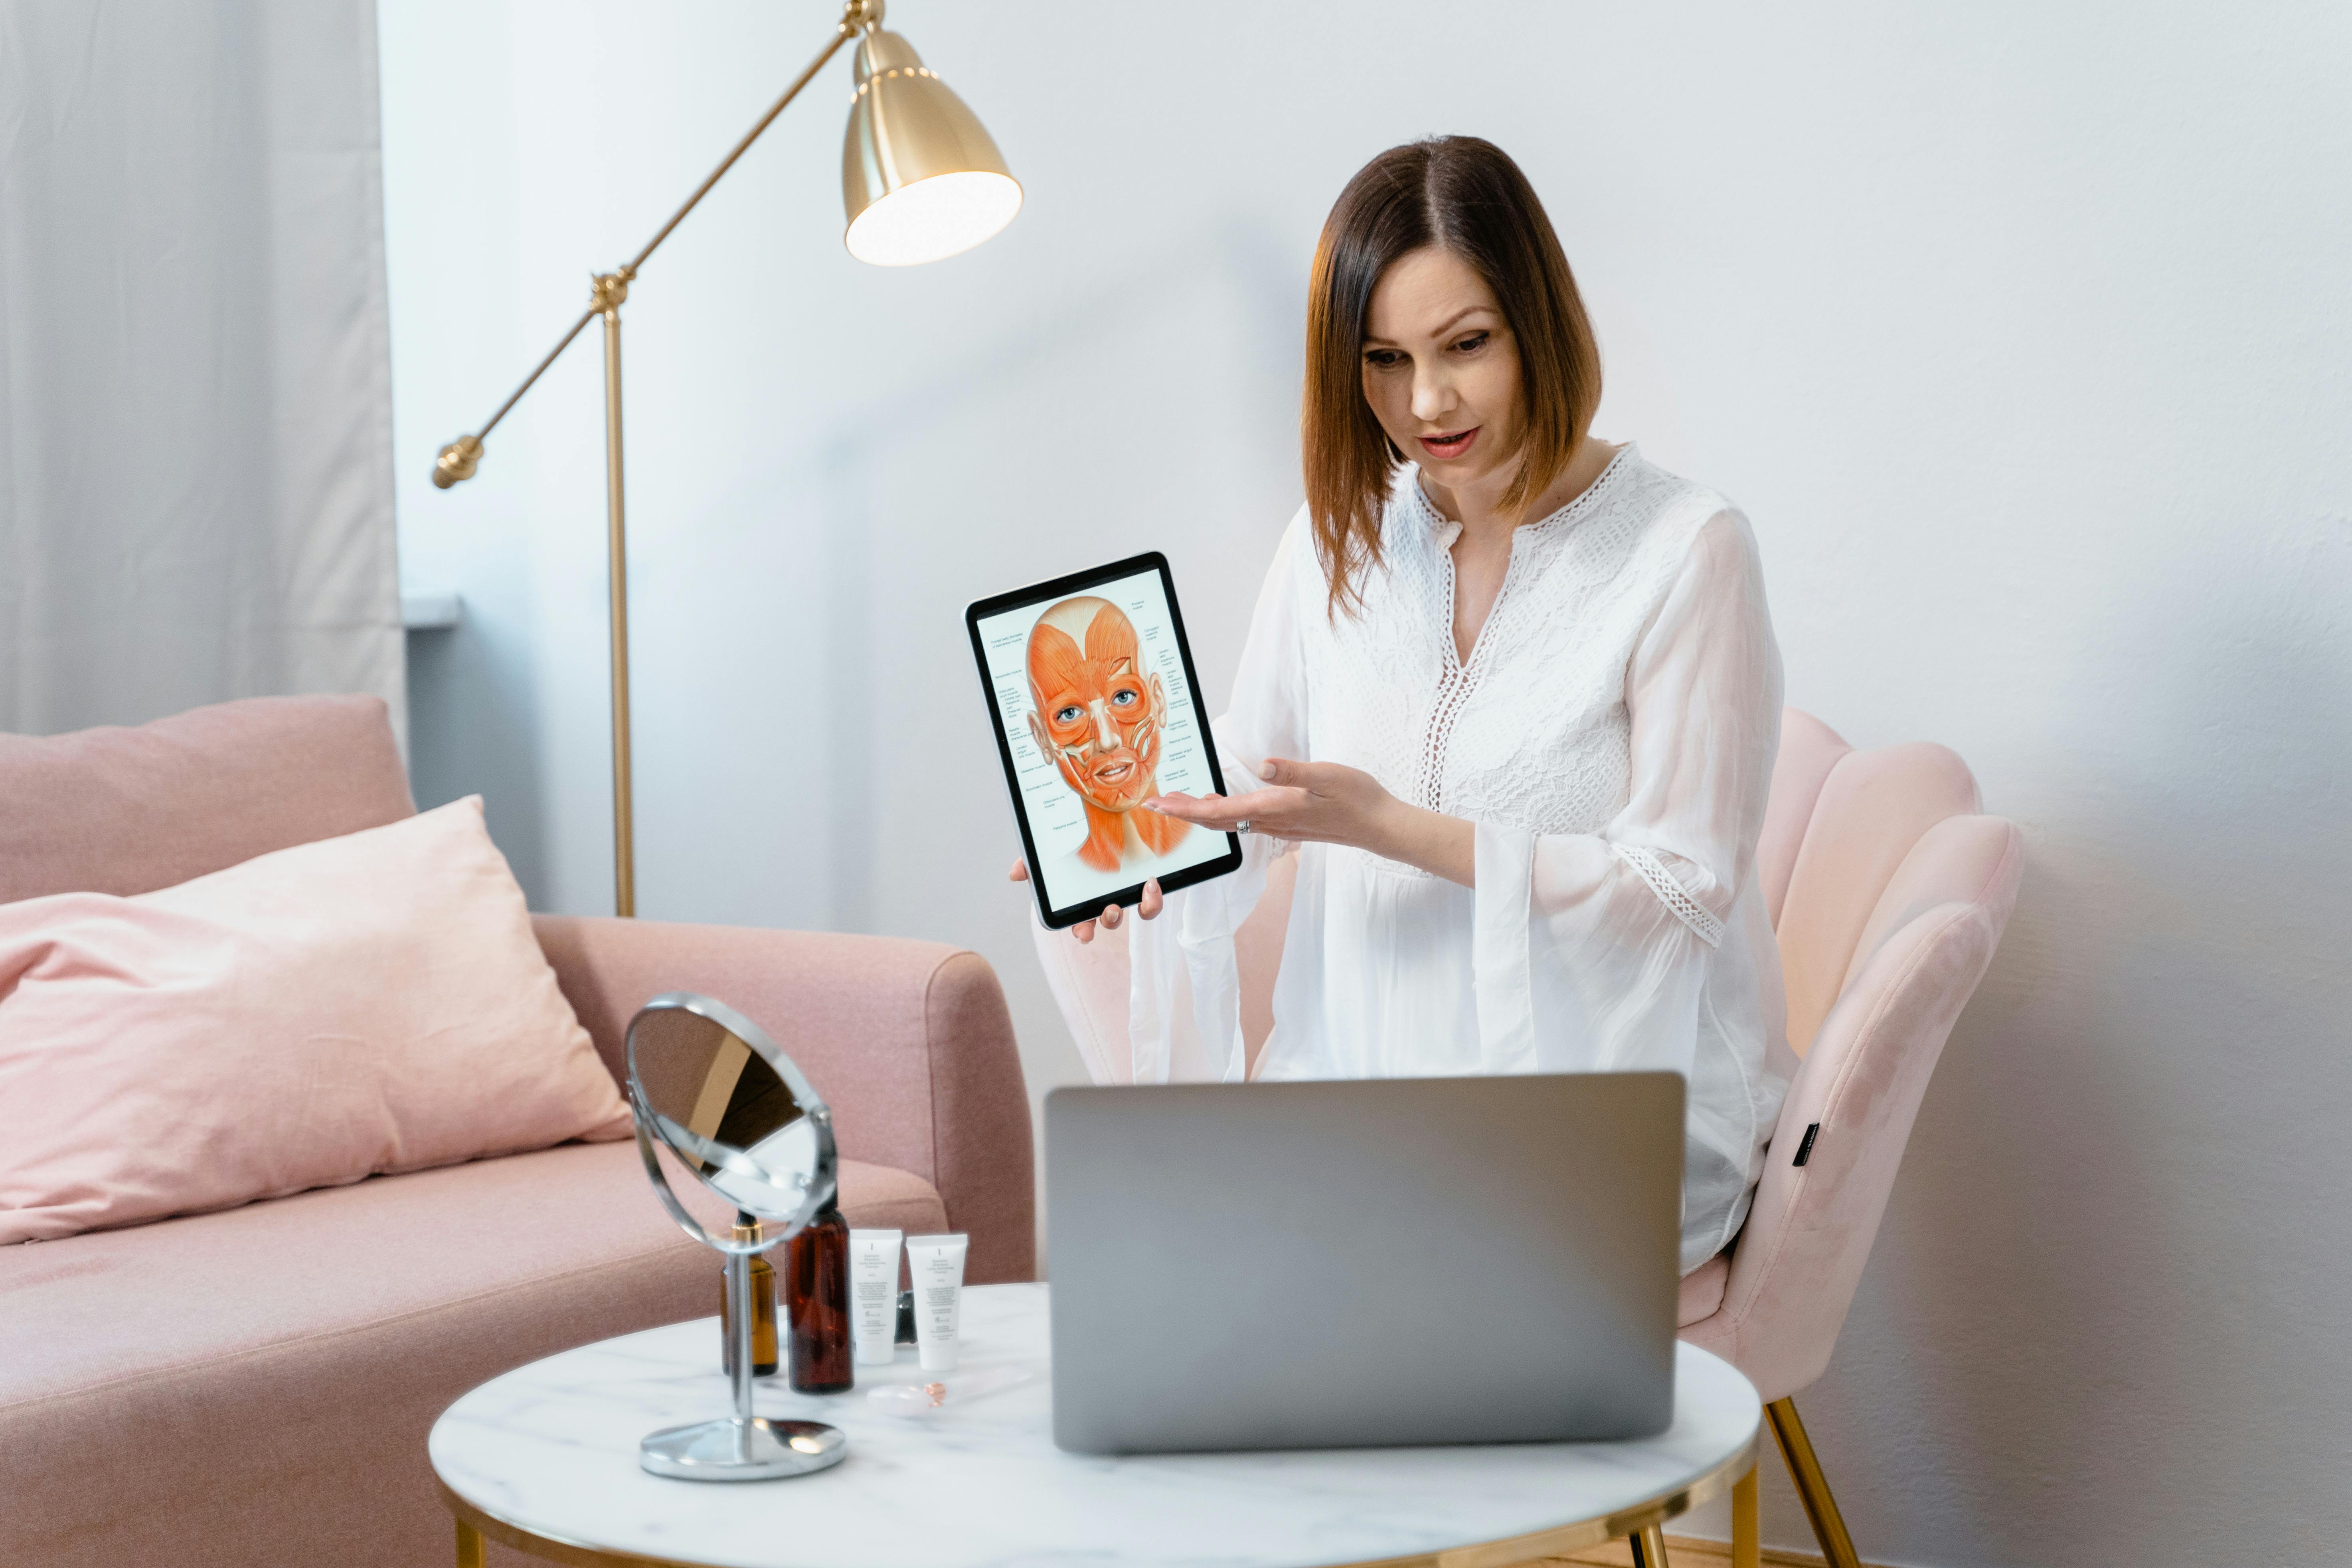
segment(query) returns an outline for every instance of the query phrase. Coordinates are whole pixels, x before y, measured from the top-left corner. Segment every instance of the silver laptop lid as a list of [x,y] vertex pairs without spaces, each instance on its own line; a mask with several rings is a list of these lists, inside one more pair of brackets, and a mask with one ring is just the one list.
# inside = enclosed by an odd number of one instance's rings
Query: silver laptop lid
[[1633,1437],[1661,1432],[1671,1419],[1685,1088],[1679,1074],[1649,1072],[1248,1085],[1055,1089],[1045,1108],[1055,1442],[1067,1450],[1108,1453]]

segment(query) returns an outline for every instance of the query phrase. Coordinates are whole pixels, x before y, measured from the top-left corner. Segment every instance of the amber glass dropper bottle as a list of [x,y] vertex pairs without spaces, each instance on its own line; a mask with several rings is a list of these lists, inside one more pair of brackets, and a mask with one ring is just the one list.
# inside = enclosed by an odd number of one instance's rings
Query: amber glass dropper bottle
[[801,1393],[826,1394],[849,1391],[854,1385],[847,1222],[835,1203],[828,1203],[823,1213],[788,1243],[785,1286],[791,1351],[791,1386]]
[[[779,1371],[780,1363],[775,1271],[764,1254],[755,1254],[749,1258],[751,1293],[752,1305],[753,1375],[769,1376]],[[728,1375],[733,1375],[736,1341],[731,1305],[721,1269],[722,1368]],[[759,1222],[751,1215],[739,1213],[732,1237],[738,1244],[759,1239]]]

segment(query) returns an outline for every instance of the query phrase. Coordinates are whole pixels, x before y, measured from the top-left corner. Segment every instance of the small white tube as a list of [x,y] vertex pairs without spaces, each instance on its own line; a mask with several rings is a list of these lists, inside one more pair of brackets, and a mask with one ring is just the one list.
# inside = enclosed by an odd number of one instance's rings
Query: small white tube
[[916,1307],[919,1367],[926,1372],[948,1372],[957,1367],[961,1297],[968,1237],[957,1234],[909,1237],[906,1243]]
[[849,1240],[855,1363],[868,1365],[886,1364],[894,1361],[901,1231],[895,1229],[852,1229]]

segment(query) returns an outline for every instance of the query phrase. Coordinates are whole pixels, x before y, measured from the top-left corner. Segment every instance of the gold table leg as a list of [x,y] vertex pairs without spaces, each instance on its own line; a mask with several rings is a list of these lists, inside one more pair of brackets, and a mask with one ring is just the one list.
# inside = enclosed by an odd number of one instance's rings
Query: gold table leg
[[478,1531],[463,1519],[455,1521],[457,1568],[486,1568],[487,1560],[485,1543]]
[[1761,1568],[1759,1470],[1752,1467],[1735,1485],[1732,1499],[1731,1568]]
[[1668,1568],[1662,1525],[1651,1525],[1631,1538],[1635,1568]]

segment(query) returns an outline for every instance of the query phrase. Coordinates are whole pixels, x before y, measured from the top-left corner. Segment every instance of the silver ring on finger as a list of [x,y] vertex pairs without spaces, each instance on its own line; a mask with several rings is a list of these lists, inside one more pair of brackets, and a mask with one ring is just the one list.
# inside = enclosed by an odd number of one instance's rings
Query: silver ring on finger
[[1237,822],[1234,830],[1239,834],[1251,834],[1254,830],[1252,823],[1247,818]]

